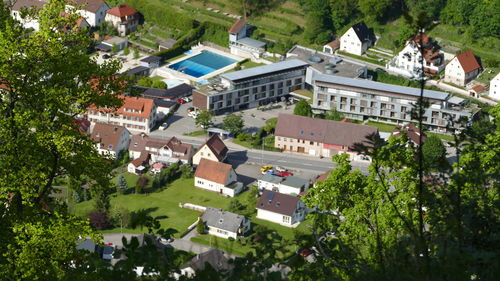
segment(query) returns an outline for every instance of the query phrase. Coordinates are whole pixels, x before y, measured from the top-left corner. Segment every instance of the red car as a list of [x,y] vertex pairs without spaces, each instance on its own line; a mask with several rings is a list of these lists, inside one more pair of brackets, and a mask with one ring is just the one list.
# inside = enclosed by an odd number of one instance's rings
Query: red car
[[177,101],[179,104],[183,104],[187,103],[184,99],[180,98],[178,98]]
[[293,173],[292,173],[288,171],[281,171],[277,172],[278,175],[282,177],[293,176]]
[[314,253],[313,252],[313,251],[309,249],[305,248],[307,249],[305,249],[298,251],[298,254],[304,257],[306,257]]

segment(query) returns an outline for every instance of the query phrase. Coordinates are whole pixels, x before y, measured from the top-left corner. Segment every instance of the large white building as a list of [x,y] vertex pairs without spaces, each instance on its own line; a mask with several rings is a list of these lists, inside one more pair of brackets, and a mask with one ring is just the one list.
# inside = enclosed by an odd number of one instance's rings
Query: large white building
[[475,79],[479,74],[481,70],[481,67],[478,61],[474,55],[472,51],[468,50],[468,51],[461,53],[456,56],[446,65],[445,72],[444,81],[450,83],[460,86],[465,86],[471,81]]
[[363,21],[354,25],[346,32],[341,36],[340,41],[340,50],[349,53],[360,56],[368,50],[368,49],[375,44],[376,38],[374,34],[366,25]]
[[237,55],[244,57],[253,58],[260,58],[265,51],[266,43],[253,39],[249,37],[251,32],[251,27],[244,19],[240,18],[233,24],[229,30],[229,44],[231,53]]
[[124,101],[122,106],[116,110],[105,108],[97,108],[94,106],[90,106],[87,111],[88,120],[94,123],[98,122],[105,123],[110,123],[110,124],[123,126],[133,133],[149,133],[154,126],[157,118],[156,111],[156,106],[153,100],[144,98],[124,96],[120,96]]
[[103,0],[69,0],[67,6],[70,8],[75,8],[80,15],[86,19],[90,26],[95,27],[103,23],[104,23],[105,19],[106,13],[110,8]]
[[42,9],[47,2],[43,1],[33,0],[16,0],[11,8],[11,16],[15,19],[20,22],[23,27],[27,29],[31,28],[35,31],[39,31],[39,23],[35,16],[27,16],[21,17],[21,10],[26,9],[32,11],[36,14],[36,11]]
[[500,100],[500,73],[499,73],[490,81],[489,96],[494,99],[499,100]]

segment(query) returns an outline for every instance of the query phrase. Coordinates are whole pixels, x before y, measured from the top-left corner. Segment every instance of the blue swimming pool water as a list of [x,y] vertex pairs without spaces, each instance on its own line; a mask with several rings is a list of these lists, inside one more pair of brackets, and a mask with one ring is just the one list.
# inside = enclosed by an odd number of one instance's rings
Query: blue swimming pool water
[[182,72],[197,78],[203,76],[233,63],[237,61],[228,57],[223,56],[209,51],[203,51],[197,55],[181,61],[169,66],[169,68]]

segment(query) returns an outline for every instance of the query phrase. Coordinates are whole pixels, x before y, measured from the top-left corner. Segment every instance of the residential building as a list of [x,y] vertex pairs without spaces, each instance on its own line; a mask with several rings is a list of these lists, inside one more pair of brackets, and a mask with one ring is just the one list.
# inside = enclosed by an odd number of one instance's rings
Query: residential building
[[245,218],[245,216],[225,211],[221,209],[211,207],[207,207],[201,218],[207,229],[209,234],[227,239],[231,237],[231,238],[235,239],[239,236],[243,236],[246,232],[250,230],[250,221]]
[[24,9],[39,11],[41,8],[49,2],[44,1],[34,0],[18,0],[13,3],[11,10],[11,16],[15,19],[20,22],[23,27],[27,29],[31,28],[35,31],[39,31],[39,24],[38,20],[30,16],[30,17],[27,16],[23,18],[21,16],[21,10]]
[[256,206],[257,212],[257,218],[273,222],[289,227],[296,227],[305,219],[306,211],[304,203],[297,197],[267,190],[264,190]]
[[169,114],[175,112],[175,110],[179,107],[179,103],[175,101],[167,101],[160,99],[153,99],[157,108],[157,111],[158,119],[162,119]]
[[157,56],[148,56],[148,57],[141,59],[140,62],[142,66],[150,68],[155,68],[159,67],[161,61],[161,57]]
[[185,83],[183,83],[174,87],[166,89],[150,88],[151,87],[134,86],[134,89],[141,93],[142,97],[154,99],[160,99],[166,101],[176,101],[180,98],[191,96],[192,94],[193,87]]
[[468,50],[455,56],[446,66],[445,71],[444,81],[450,83],[461,86],[465,86],[477,77],[481,71],[481,67],[478,61],[474,55],[472,51]]
[[328,179],[329,176],[332,171],[333,170],[329,170],[327,171],[322,174],[318,176],[314,182],[314,188],[316,188],[318,183],[320,183]]
[[123,38],[116,36],[109,39],[102,41],[102,44],[107,45],[111,47],[116,46],[117,50],[119,51],[123,50],[128,46],[128,42],[127,38]]
[[176,279],[178,279],[182,276],[186,276],[187,278],[191,278],[195,276],[196,272],[204,270],[207,263],[215,270],[219,273],[224,274],[230,273],[234,268],[234,264],[230,261],[232,260],[229,255],[222,251],[218,249],[212,249],[208,251],[200,254],[198,254],[189,261],[184,264],[180,266],[180,274],[176,273],[173,274]]
[[[398,124],[412,121],[410,112],[420,96],[420,89],[388,84],[366,80],[348,78],[331,75],[318,74],[312,78],[314,91],[312,108],[317,112],[324,112],[335,109],[351,119],[370,120],[394,124]],[[422,95],[430,104],[423,115],[423,124],[435,130],[445,131],[448,124],[448,116],[457,121],[461,116],[471,118],[474,112],[472,107],[465,107],[464,100],[444,92],[424,90]]]
[[202,158],[195,172],[194,184],[196,187],[215,192],[225,195],[229,197],[233,197],[242,191],[243,186],[241,182],[237,182],[237,176],[234,170],[230,164],[223,163]]
[[362,21],[349,28],[341,37],[340,40],[340,50],[349,53],[360,56],[365,53],[368,49],[375,44],[376,38],[372,30],[369,29],[365,23]]
[[291,92],[303,88],[306,69],[309,64],[297,59],[293,59],[271,64],[228,73],[220,75],[220,82],[204,84],[197,90],[193,92],[193,106],[201,109],[210,110],[217,114],[251,108],[275,102],[280,101]]
[[[441,47],[426,34],[419,34],[414,36],[413,36],[407,40],[405,46],[393,60],[387,64],[386,68],[389,70],[410,78],[421,78],[425,75],[434,75],[444,69],[444,56],[440,51]],[[424,64],[422,73],[422,63]]]
[[240,18],[233,24],[229,30],[229,45],[231,53],[237,55],[250,58],[260,58],[265,51],[266,44],[264,42],[260,41],[250,38],[252,28],[244,19]]
[[71,8],[76,8],[79,14],[86,19],[90,26],[95,27],[103,23],[105,20],[106,12],[111,8],[102,0],[69,0],[67,6]]
[[103,123],[97,123],[93,126],[91,138],[96,144],[97,150],[99,154],[104,155],[108,155],[112,158],[116,158],[121,151],[125,151],[129,145],[130,139],[130,132],[125,128],[123,126]]
[[499,73],[490,81],[489,94],[490,97],[497,100],[500,100],[500,73]]
[[420,144],[420,136],[422,133],[422,143],[426,140],[427,136],[427,135],[418,128],[415,124],[411,123],[407,123],[402,125],[396,126],[391,134],[393,136],[401,136],[403,133],[407,135],[408,138],[414,145],[419,146]]
[[144,133],[142,133],[132,136],[128,149],[130,158],[138,160],[145,151],[152,163],[159,162],[167,164],[179,162],[183,164],[190,164],[191,162],[194,149],[192,145],[190,144],[183,143],[175,137],[168,139],[163,139],[153,138]]
[[199,165],[201,159],[206,159],[219,162],[223,162],[227,156],[228,149],[224,143],[217,134],[214,134],[202,145],[200,147],[193,157],[193,165]]
[[170,38],[169,39],[163,40],[159,40],[158,43],[158,51],[161,51],[171,49],[177,42],[177,40]]
[[149,165],[149,154],[147,151],[143,150],[138,158],[135,159],[128,164],[127,169],[128,172],[133,174],[140,175],[145,173],[146,169]]
[[475,84],[477,85],[474,85],[468,89],[469,95],[469,96],[477,98],[479,98],[481,94],[482,93],[486,90],[485,86],[484,86],[480,84]]
[[333,55],[337,49],[338,50],[340,47],[340,42],[339,38],[328,43],[323,46],[323,52],[326,53]]
[[353,150],[355,143],[364,143],[368,135],[378,134],[378,129],[374,127],[347,122],[343,122],[286,114],[279,114],[275,132],[275,147],[287,152],[291,152],[323,157],[330,157],[339,153],[348,153],[352,160],[369,160],[369,156],[359,154]]
[[105,21],[111,23],[117,30],[119,36],[125,36],[131,33],[136,31],[139,21],[140,16],[139,12],[130,6],[126,4],[120,4],[112,9],[110,9],[106,12]]
[[303,192],[307,191],[309,187],[309,181],[295,176],[291,176],[283,177],[278,176],[269,174],[265,174],[258,178],[258,187],[260,191],[266,190],[270,190],[276,192],[296,196]]
[[139,66],[134,67],[124,72],[124,75],[129,76],[149,76],[151,71],[152,70],[148,67],[144,67],[146,66],[139,65]]
[[153,101],[154,100],[144,98],[136,97],[120,96],[124,101],[122,106],[116,110],[107,108],[97,108],[94,106],[90,106],[87,111],[88,120],[93,123],[100,122],[123,126],[133,133],[149,133],[154,126],[157,118],[156,115],[156,106]]

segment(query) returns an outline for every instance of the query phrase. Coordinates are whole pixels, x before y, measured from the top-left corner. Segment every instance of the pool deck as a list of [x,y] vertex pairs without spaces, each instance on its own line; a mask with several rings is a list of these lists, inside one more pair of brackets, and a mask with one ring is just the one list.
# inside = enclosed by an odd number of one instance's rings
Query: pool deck
[[[213,48],[208,46],[202,45],[198,45],[191,48],[192,53],[186,56],[184,56],[165,65],[158,69],[157,75],[164,77],[178,79],[187,79],[194,82],[199,82],[211,78],[234,68],[237,63],[245,59],[245,58]],[[183,73],[177,71],[169,68],[169,66],[181,61],[188,59],[199,54],[205,50],[236,60],[236,62],[214,71],[203,76],[197,78],[193,76]]]

